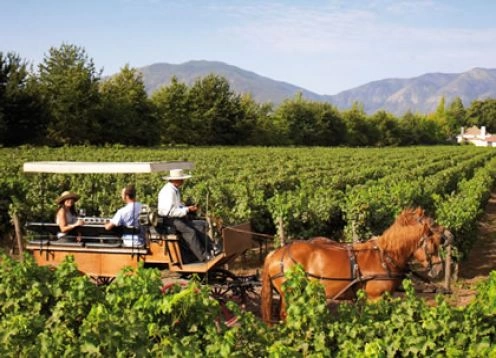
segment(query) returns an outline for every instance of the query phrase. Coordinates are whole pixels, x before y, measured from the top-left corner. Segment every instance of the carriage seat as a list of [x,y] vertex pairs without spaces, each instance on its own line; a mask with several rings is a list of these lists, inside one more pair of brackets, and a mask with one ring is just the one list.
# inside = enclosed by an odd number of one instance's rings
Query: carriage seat
[[176,234],[176,229],[172,223],[172,219],[168,218],[169,217],[162,216],[158,215],[160,216],[157,216],[157,222],[155,228],[157,232],[161,235],[171,235]]

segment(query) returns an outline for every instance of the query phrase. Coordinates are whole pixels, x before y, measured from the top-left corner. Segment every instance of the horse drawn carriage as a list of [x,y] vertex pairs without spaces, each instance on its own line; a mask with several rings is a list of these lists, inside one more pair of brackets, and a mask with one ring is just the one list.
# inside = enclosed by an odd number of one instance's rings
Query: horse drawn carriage
[[[300,264],[309,278],[318,280],[324,285],[327,298],[334,300],[348,299],[354,296],[358,289],[363,289],[371,299],[376,299],[385,292],[393,292],[400,284],[409,267],[410,260],[414,259],[436,277],[442,270],[441,249],[452,241],[451,233],[438,225],[420,209],[404,211],[383,235],[363,243],[343,244],[324,238],[293,242],[272,252],[266,257],[263,269],[261,301],[262,319],[272,322],[272,300],[274,292],[279,298],[280,317],[284,318],[285,304],[281,288],[285,278],[285,272],[295,265]],[[26,247],[34,256],[39,265],[58,265],[69,255],[73,256],[80,271],[92,277],[99,283],[108,283],[125,267],[151,266],[163,268],[169,272],[185,275],[196,274],[212,285],[214,294],[218,297],[230,292],[243,298],[255,292],[255,287],[260,285],[255,276],[240,277],[225,268],[227,264],[258,244],[248,224],[222,228],[221,235],[222,251],[210,260],[203,262],[186,263],[183,259],[180,236],[169,227],[160,223],[154,210],[145,205],[140,215],[140,228],[145,230],[145,244],[140,247],[123,247],[120,243],[120,235],[136,232],[137,227],[129,227],[122,230],[105,230],[104,223],[109,219],[97,217],[84,217],[85,224],[77,229],[82,241],[60,244],[55,239],[59,228],[55,223],[39,222],[28,222],[25,227],[32,233]],[[53,173],[157,173],[177,168],[192,170],[193,164],[189,162],[139,162],[117,163],[95,162],[31,162],[24,165],[24,172]],[[449,289],[449,270],[446,270],[447,285]]]
[[[154,209],[147,205],[143,205],[139,217],[139,227],[130,227],[106,229],[104,225],[109,219],[100,217],[79,217],[85,224],[75,229],[78,240],[67,242],[57,240],[58,225],[53,222],[27,222],[25,226],[28,235],[26,249],[31,252],[39,265],[59,265],[69,255],[73,256],[79,270],[93,278],[100,284],[109,283],[125,267],[136,268],[140,265],[155,267],[184,276],[196,274],[210,284],[217,285],[217,292],[234,291],[244,293],[256,284],[256,276],[240,277],[225,268],[227,264],[254,246],[249,223],[222,228],[219,240],[222,247],[221,252],[206,262],[198,262],[188,263],[183,260],[180,235],[164,221],[159,218]],[[162,173],[174,169],[193,169],[193,163],[181,161],[173,162],[28,162],[24,164],[24,173],[49,173],[72,174]],[[144,245],[127,247],[123,246],[121,239],[122,235],[135,233],[139,230],[144,233],[145,241]]]

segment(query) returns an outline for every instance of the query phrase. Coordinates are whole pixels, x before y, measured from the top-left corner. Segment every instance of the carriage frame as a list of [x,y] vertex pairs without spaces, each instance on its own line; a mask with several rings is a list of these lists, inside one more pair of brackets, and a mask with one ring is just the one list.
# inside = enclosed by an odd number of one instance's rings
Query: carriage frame
[[[140,215],[140,226],[145,230],[145,245],[141,247],[123,247],[118,243],[122,234],[137,229],[133,228],[116,229],[109,231],[104,228],[104,218],[83,218],[85,224],[77,229],[79,235],[83,238],[82,242],[58,244],[56,240],[58,224],[45,222],[26,222],[26,229],[34,234],[25,247],[34,257],[37,264],[56,266],[63,262],[68,255],[73,256],[79,270],[102,284],[111,282],[124,267],[136,268],[140,265],[154,267],[185,276],[193,274],[208,278],[214,283],[224,284],[228,281],[237,286],[244,286],[253,278],[239,277],[226,269],[227,264],[257,245],[252,236],[250,223],[221,228],[222,251],[217,255],[206,262],[183,263],[180,241],[182,237],[169,227],[161,226],[158,222],[156,212],[147,205],[143,205]],[[193,170],[194,163],[183,161],[161,162],[83,162],[61,161],[47,161],[43,162],[25,162],[23,168],[25,173],[93,174],[144,173],[163,173],[173,169],[182,169]]]

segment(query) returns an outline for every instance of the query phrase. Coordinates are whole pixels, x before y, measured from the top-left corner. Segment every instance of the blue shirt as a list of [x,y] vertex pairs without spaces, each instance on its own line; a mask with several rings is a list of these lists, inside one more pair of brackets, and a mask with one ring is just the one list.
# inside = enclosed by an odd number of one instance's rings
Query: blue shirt
[[[142,204],[138,202],[132,202],[128,203],[117,211],[110,221],[114,226],[124,226],[139,227],[139,213],[140,213]],[[136,235],[127,234],[122,236],[123,246],[140,246],[144,244],[144,236],[141,228]]]

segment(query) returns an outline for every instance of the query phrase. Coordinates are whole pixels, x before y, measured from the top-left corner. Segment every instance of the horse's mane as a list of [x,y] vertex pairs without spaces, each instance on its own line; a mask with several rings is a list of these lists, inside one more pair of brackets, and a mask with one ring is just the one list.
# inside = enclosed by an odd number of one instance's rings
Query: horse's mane
[[402,211],[395,221],[378,239],[379,245],[386,250],[396,251],[402,249],[412,249],[416,247],[421,236],[425,229],[424,223],[430,223],[430,218],[426,217],[424,210],[420,208],[414,209],[406,209]]

